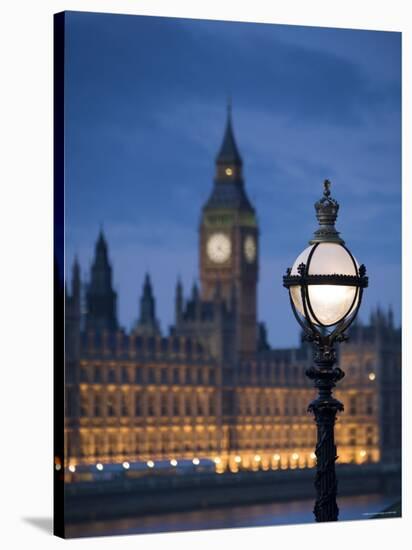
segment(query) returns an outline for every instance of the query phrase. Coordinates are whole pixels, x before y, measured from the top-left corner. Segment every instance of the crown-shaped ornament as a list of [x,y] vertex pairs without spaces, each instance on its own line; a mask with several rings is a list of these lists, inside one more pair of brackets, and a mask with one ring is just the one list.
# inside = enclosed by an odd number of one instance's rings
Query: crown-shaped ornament
[[319,228],[315,231],[314,236],[310,243],[311,244],[322,242],[330,242],[344,244],[344,241],[339,236],[339,232],[336,230],[335,225],[339,209],[339,204],[335,199],[331,197],[330,186],[331,188],[331,183],[327,178],[324,182],[324,186],[323,197],[315,203],[316,216],[319,223]]

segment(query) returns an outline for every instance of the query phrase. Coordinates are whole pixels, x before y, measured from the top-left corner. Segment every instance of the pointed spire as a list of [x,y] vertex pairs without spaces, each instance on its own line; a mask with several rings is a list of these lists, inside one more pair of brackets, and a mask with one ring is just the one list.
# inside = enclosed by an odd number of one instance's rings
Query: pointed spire
[[99,232],[97,241],[97,245],[101,244],[99,245],[107,246],[107,245],[103,229],[103,224],[100,224]]
[[232,112],[231,100],[229,99],[227,107],[227,119],[225,132],[222,144],[219,152],[216,158],[216,163],[219,165],[227,165],[242,166],[242,159],[238,150],[234,136],[232,124],[232,117],[231,110]]
[[101,225],[95,248],[95,263],[102,265],[108,265],[108,247],[106,239]]
[[376,313],[377,321],[380,323],[382,321],[382,317],[383,317],[381,308],[380,303],[379,301],[376,309]]
[[153,296],[152,287],[150,276],[148,272],[146,272],[144,281],[143,290],[143,295],[149,296]]
[[142,292],[140,300],[140,316],[135,328],[136,332],[142,335],[156,335],[160,333],[159,324],[156,317],[156,305],[149,273],[146,273],[144,279]]
[[95,256],[91,266],[91,274],[86,295],[87,308],[86,325],[87,329],[99,330],[103,329],[110,330],[116,330],[118,325],[117,320],[117,295],[113,288],[112,281],[112,268],[109,261],[108,250],[108,246],[101,226],[95,248]]
[[151,282],[150,278],[149,273],[146,272],[143,285],[142,293],[140,301],[140,322],[144,322],[151,321],[154,317],[154,310],[155,308],[153,295]]
[[192,291],[192,297],[193,301],[197,302],[199,297],[199,292],[198,287],[196,281],[193,282]]
[[392,304],[389,305],[388,314],[388,324],[390,328],[393,328],[394,326],[394,314]]
[[175,293],[176,301],[178,301],[182,302],[183,300],[183,287],[182,282],[180,276],[178,276],[176,284],[176,289]]
[[183,310],[183,286],[180,277],[180,275],[177,279],[175,297],[175,314],[176,324],[177,324],[181,321]]
[[108,250],[108,246],[107,241],[103,232],[103,229],[101,225],[95,248],[95,254],[93,262],[91,268],[93,279],[93,272],[97,272],[96,271],[104,273],[111,279],[111,267],[109,261]]
[[77,255],[75,255],[73,263],[72,272],[73,281],[75,279],[79,279],[80,277],[80,267]]

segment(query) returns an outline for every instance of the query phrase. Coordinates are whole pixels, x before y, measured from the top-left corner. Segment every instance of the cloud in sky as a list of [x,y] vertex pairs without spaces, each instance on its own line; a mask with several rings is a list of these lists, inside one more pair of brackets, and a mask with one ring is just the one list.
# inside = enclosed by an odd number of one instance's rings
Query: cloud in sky
[[245,165],[246,187],[258,213],[261,232],[261,264],[259,294],[259,317],[267,322],[272,345],[286,346],[297,342],[297,329],[280,282],[284,271],[305,246],[315,227],[313,204],[320,195],[324,177],[332,179],[334,194],[341,204],[338,228],[357,257],[368,266],[372,286],[367,290],[363,317],[379,300],[382,306],[393,304],[398,320],[400,316],[400,234],[401,210],[400,161],[400,33],[394,33],[270,25],[79,13],[68,13],[66,52],[66,229],[68,266],[77,252],[87,277],[99,225],[103,222],[114,266],[114,278],[119,294],[119,319],[127,327],[137,316],[137,305],[145,270],[150,270],[154,281],[158,311],[164,329],[172,322],[175,280],[179,272],[188,289],[197,275],[198,259],[197,233],[200,211],[212,187],[215,155],[222,139],[227,95],[232,96],[235,132]]

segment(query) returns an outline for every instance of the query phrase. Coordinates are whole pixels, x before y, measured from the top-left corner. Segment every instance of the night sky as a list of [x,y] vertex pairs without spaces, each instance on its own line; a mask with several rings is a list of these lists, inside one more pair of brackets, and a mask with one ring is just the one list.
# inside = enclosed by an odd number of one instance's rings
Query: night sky
[[138,303],[145,272],[150,271],[157,300],[157,311],[164,333],[173,321],[175,283],[180,274],[187,295],[198,273],[198,227],[201,208],[212,188],[215,156],[220,146],[225,125],[227,97],[232,97],[234,132],[243,158],[246,188],[258,214],[261,234],[260,247],[259,318],[267,323],[270,344],[280,348],[298,343],[298,331],[281,277],[307,243],[317,225],[313,205],[321,195],[323,179],[332,180],[332,194],[341,204],[337,227],[359,262],[367,265],[370,282],[360,316],[366,321],[372,308],[392,306],[398,323],[401,305],[401,33],[347,30],[68,12],[66,28],[66,270],[78,254],[83,276],[87,281],[95,243],[101,224],[107,237],[118,298],[119,321],[127,330],[138,315]]

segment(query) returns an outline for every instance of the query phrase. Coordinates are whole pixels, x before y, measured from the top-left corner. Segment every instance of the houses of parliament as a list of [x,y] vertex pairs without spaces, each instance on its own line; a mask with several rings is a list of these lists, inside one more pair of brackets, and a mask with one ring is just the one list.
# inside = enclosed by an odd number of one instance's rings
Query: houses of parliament
[[[130,463],[140,461],[152,467],[159,461],[212,460],[217,472],[301,468],[312,467],[315,463],[316,424],[306,408],[316,393],[304,374],[312,359],[311,345],[304,343],[294,349],[272,349],[267,341],[264,325],[257,320],[257,291],[259,268],[259,228],[256,212],[248,197],[242,172],[243,162],[236,143],[229,110],[223,141],[217,156],[215,177],[208,199],[201,210],[198,247],[200,284],[187,293],[178,280],[175,293],[175,320],[167,335],[161,333],[156,315],[156,301],[149,274],[145,278],[140,301],[140,315],[134,327],[128,332],[119,325],[108,243],[102,230],[97,239],[91,271],[87,284],[82,281],[79,265],[75,262],[65,290],[65,466],[73,469],[80,464]],[[375,309],[368,323],[356,322],[349,331],[349,342],[339,346],[339,364],[346,374],[335,394],[344,403],[345,411],[339,415],[336,428],[339,463],[385,462],[400,463],[401,441],[401,329],[394,326],[392,312]]]

